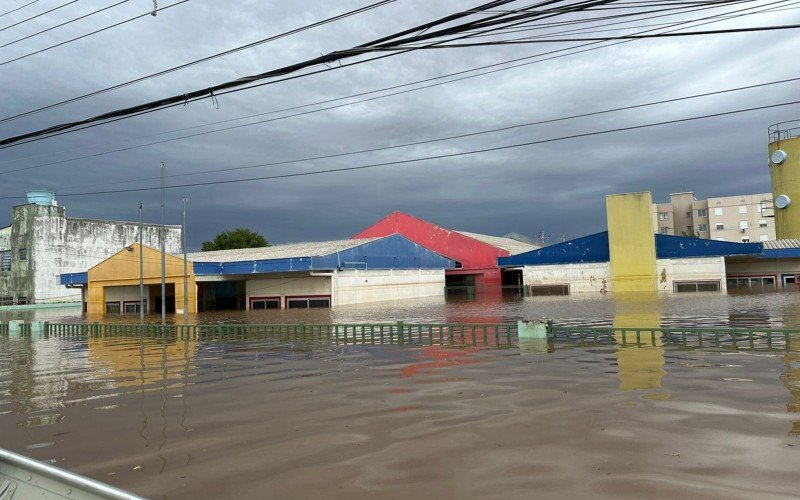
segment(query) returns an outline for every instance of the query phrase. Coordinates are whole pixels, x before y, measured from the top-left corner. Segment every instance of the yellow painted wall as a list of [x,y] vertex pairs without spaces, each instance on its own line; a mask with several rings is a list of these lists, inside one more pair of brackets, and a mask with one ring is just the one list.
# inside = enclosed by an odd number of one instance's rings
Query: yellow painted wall
[[785,151],[789,157],[782,165],[773,165],[770,160],[770,169],[773,197],[783,194],[787,195],[791,200],[790,206],[784,209],[774,208],[775,215],[776,235],[777,239],[800,238],[800,137],[777,141],[769,144],[769,157],[778,149]]
[[615,293],[623,292],[649,292],[657,290],[655,239],[652,214],[652,197],[650,192],[641,192],[606,196],[606,202],[612,286],[611,290]]
[[[91,315],[105,315],[106,289],[110,287],[139,285],[139,251],[142,250],[144,273],[144,285],[161,285],[161,255],[159,250],[134,244],[129,249],[124,249],[111,257],[95,266],[88,271],[87,301],[87,313]],[[166,283],[175,285],[175,302],[176,310],[182,310],[184,297],[183,288],[183,259],[167,254],[166,259]],[[195,313],[197,309],[196,285],[190,261],[188,268],[188,295],[189,313]]]

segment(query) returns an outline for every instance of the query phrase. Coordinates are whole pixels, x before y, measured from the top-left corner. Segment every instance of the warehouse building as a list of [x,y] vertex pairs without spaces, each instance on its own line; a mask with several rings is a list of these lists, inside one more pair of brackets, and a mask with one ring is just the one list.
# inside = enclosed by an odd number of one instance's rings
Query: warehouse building
[[[652,203],[650,192],[607,196],[607,217],[610,230],[510,257],[500,258],[499,263],[506,273],[516,272],[531,295],[562,295],[589,292],[674,292],[725,291],[732,282],[734,288],[743,288],[738,283],[739,276],[758,275],[765,278],[764,267],[778,270],[771,285],[777,284],[779,277],[794,288],[797,274],[800,270],[800,248],[791,249],[791,243],[783,242],[787,248],[779,249],[765,248],[761,243],[739,243],[655,234],[651,210]],[[766,242],[777,247],[780,242]]]
[[400,234],[412,241],[448,258],[455,261],[455,267],[445,271],[446,284],[450,292],[467,291],[485,296],[492,295],[501,296],[501,286],[520,286],[514,274],[503,274],[498,266],[498,258],[516,255],[536,249],[536,245],[510,238],[456,231],[448,229],[399,211],[395,211],[354,236],[354,238],[366,238]]
[[[0,229],[0,306],[13,305],[78,302],[82,300],[79,289],[62,287],[58,279],[61,274],[84,271],[110,257],[121,249],[138,241],[139,223],[67,217],[65,207],[57,205],[53,192],[28,192],[28,203],[13,207],[10,225]],[[166,247],[168,252],[179,253],[181,249],[181,226],[166,226]],[[144,245],[160,247],[159,225],[144,224],[142,235]]]
[[[455,263],[399,235],[385,237],[280,245],[270,247],[193,253],[188,256],[192,260],[187,277],[189,288],[189,311],[325,308],[346,305],[437,296],[442,296],[445,283],[445,269],[454,267]],[[62,285],[81,288],[87,300],[86,310],[92,314],[138,313],[138,246],[134,245],[86,272],[65,274],[60,277]],[[147,310],[152,313],[160,310],[160,268],[155,267],[159,251],[144,247]],[[166,306],[168,311],[182,312],[183,294],[182,260],[175,256],[168,256]]]

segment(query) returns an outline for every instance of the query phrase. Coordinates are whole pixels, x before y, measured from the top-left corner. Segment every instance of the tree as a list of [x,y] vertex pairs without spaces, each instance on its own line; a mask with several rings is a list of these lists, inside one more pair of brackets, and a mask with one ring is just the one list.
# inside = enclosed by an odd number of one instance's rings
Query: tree
[[266,239],[261,235],[246,228],[238,228],[232,231],[223,231],[216,236],[212,241],[203,242],[202,247],[202,251],[210,251],[232,249],[265,247],[270,246]]
[[682,236],[692,238],[699,238],[699,235],[694,232],[693,228],[687,228],[687,230],[686,231],[682,231]]

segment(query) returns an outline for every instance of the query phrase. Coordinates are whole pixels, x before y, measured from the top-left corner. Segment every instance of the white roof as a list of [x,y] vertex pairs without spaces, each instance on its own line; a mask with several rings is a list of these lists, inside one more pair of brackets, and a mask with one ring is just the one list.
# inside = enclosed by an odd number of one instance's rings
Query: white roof
[[800,248],[800,239],[794,238],[796,239],[789,239],[771,240],[762,242],[764,249],[779,249]]
[[187,254],[189,259],[196,262],[229,262],[259,260],[284,259],[291,258],[324,256],[358,246],[382,238],[364,238],[362,239],[353,239],[318,242],[309,242],[286,244],[265,247],[199,252]]
[[502,249],[507,250],[512,255],[516,255],[540,248],[540,246],[534,245],[509,238],[493,236],[476,233],[457,231],[459,233],[463,235]]

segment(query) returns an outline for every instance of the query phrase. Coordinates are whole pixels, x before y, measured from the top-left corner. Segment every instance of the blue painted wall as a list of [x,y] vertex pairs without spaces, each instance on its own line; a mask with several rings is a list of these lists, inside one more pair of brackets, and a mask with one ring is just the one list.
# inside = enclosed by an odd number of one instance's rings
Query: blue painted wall
[[362,269],[448,269],[456,267],[454,261],[441,256],[413,242],[398,233],[381,239],[365,243],[333,254],[322,256],[313,256],[285,259],[255,260],[223,263],[211,262],[194,262],[193,267],[195,275],[226,275],[321,270],[332,270],[340,267]]
[[655,234],[656,252],[658,258],[677,258],[723,256],[738,255],[756,255],[763,253],[763,245],[759,243],[742,243],[693,238],[660,234]]
[[[514,256],[498,258],[498,266],[516,266],[600,262],[608,262],[610,258],[608,244],[608,232],[602,232]],[[742,255],[759,255],[764,252],[762,243],[737,243],[669,235],[655,234],[655,241],[657,258],[679,258]]]
[[600,262],[608,262],[610,258],[609,253],[608,231],[599,233],[548,246],[543,248],[512,256],[498,258],[498,266],[508,266],[558,264]]
[[65,286],[68,285],[83,285],[88,283],[88,272],[81,272],[79,273],[68,273],[60,275],[60,284]]

